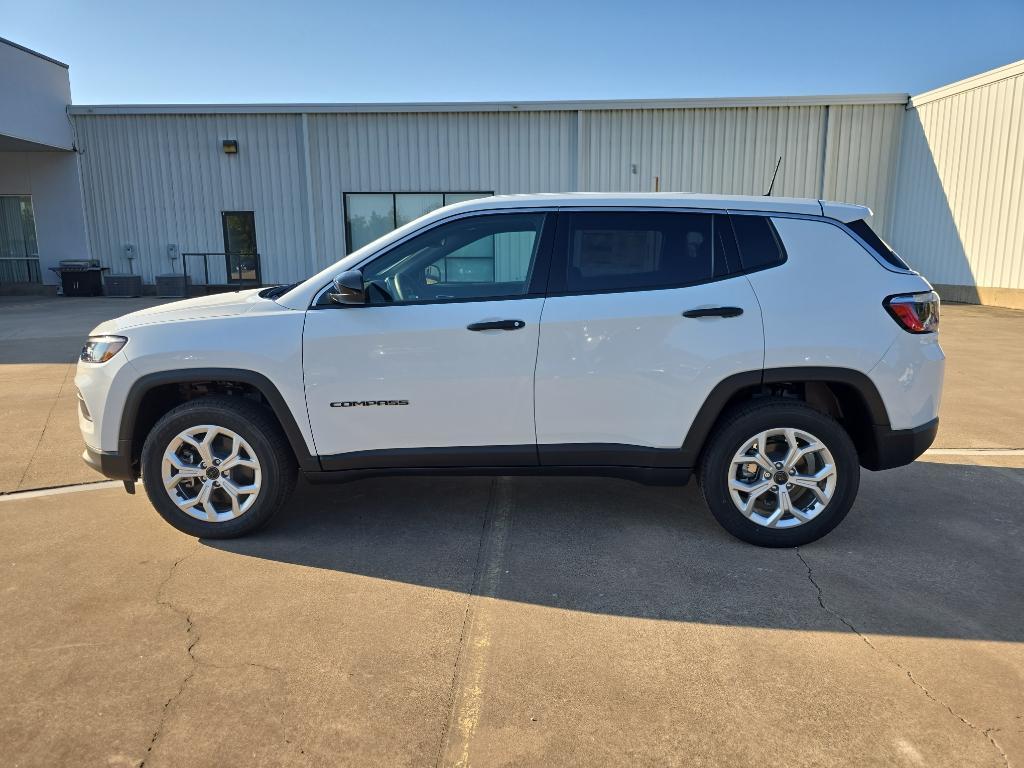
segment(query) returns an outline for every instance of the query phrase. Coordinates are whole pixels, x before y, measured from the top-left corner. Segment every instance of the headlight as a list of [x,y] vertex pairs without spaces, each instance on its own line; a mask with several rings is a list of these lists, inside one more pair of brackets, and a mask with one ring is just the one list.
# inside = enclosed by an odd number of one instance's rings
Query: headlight
[[80,360],[89,363],[104,363],[113,357],[128,341],[127,337],[108,335],[94,336],[88,338],[81,352]]

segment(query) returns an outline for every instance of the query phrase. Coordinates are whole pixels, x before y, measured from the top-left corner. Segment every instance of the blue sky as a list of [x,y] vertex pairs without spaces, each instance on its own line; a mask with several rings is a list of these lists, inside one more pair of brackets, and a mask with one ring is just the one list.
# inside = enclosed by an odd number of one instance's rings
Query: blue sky
[[325,0],[204,0],[111,0],[0,0],[0,35],[70,64],[74,102],[82,104],[121,103],[327,102],[651,98],[886,92],[920,92],[1024,57],[1024,0],[978,0],[974,2],[828,2],[718,0],[714,2],[569,2],[525,0],[329,2]]

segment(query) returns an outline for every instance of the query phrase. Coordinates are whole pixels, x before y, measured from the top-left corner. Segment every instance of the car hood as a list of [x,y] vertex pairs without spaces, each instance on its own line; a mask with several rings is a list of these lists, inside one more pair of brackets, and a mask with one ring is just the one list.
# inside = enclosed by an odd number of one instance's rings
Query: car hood
[[258,294],[261,289],[251,289],[237,292],[217,294],[163,304],[134,312],[103,322],[93,330],[91,335],[108,334],[116,333],[140,326],[245,314],[254,310],[279,307],[273,300],[261,298]]

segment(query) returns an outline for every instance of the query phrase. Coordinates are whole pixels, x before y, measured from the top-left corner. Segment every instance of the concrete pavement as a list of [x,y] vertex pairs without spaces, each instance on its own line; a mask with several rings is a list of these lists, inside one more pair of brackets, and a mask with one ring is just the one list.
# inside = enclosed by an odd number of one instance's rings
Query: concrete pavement
[[1024,607],[1020,581],[1024,560],[1020,504],[1024,465],[1011,467],[926,463],[886,473],[865,473],[861,498],[843,525],[826,539],[798,551],[753,549],[726,536],[704,508],[695,489],[649,488],[615,480],[503,478],[371,480],[332,488],[301,488],[292,512],[258,537],[229,542],[196,542],[165,526],[144,500],[112,488],[0,502],[0,632],[5,684],[0,740],[9,765],[311,765],[1003,765],[1024,760]]
[[7,435],[19,435],[19,440],[0,440],[0,493],[99,480],[99,476],[81,461],[81,442],[77,421],[77,403],[73,382],[77,357],[88,331],[104,320],[167,301],[162,299],[72,298],[26,297],[0,297],[0,420]]
[[[144,497],[101,485],[59,493],[0,495],[0,764],[13,766],[656,765],[1024,765],[1024,457],[956,454],[881,473],[864,472],[859,502],[835,533],[801,550],[761,550],[730,539],[712,519],[695,488],[652,488],[616,480],[559,478],[376,479],[334,487],[300,487],[288,513],[255,537],[229,542],[194,541],[165,525]],[[71,363],[89,327],[148,301],[1,299],[0,309],[0,424],[22,441],[0,441],[0,492],[102,479],[80,464]],[[944,308],[943,343],[950,359],[938,446],[1019,448],[1024,412],[1010,392],[1024,370],[1024,312],[953,306]]]

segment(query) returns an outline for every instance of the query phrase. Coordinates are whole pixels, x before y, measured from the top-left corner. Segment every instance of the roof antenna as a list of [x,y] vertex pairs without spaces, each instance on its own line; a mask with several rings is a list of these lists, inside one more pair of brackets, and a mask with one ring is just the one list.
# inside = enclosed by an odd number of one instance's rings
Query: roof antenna
[[771,196],[774,185],[778,172],[780,166],[782,161],[782,155],[780,155],[777,162],[770,185],[767,191],[764,196]]

